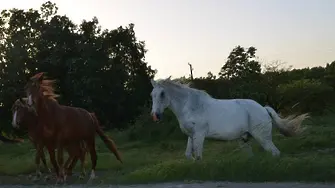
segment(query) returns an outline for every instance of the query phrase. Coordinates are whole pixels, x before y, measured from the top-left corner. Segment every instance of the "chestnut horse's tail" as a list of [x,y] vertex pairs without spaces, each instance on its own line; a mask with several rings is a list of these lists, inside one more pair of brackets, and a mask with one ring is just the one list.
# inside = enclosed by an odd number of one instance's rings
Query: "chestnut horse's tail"
[[109,136],[105,135],[101,128],[99,124],[99,122],[95,114],[94,113],[90,113],[91,116],[95,125],[96,129],[96,131],[100,137],[104,142],[109,149],[109,150],[113,152],[117,159],[122,163],[123,163],[119,153],[115,144],[113,140],[107,137]]

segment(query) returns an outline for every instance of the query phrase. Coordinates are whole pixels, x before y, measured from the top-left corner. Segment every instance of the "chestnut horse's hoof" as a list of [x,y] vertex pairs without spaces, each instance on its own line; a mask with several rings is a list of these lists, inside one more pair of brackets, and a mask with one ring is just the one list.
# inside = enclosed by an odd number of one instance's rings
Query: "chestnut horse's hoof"
[[29,180],[33,178],[33,175],[31,174],[27,176],[28,181]]
[[80,180],[83,180],[85,176],[86,175],[81,174],[79,177]]
[[64,182],[64,177],[60,177],[58,176],[56,180],[56,185],[61,184],[65,183]]
[[47,175],[44,177],[44,182],[46,182],[50,180],[51,180],[51,176]]
[[83,170],[80,175],[79,178],[81,180],[83,180],[86,175],[86,174],[85,170]]
[[50,173],[52,173],[52,170],[49,168],[47,168],[47,172]]

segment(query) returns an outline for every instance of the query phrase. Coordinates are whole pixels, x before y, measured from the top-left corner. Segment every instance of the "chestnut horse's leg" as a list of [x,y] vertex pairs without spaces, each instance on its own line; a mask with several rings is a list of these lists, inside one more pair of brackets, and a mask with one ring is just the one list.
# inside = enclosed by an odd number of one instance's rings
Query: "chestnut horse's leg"
[[71,163],[72,163],[73,159],[70,155],[64,165],[64,168],[68,168]]
[[59,168],[56,160],[55,153],[55,149],[53,147],[47,146],[47,148],[48,150],[51,163],[53,166],[55,170],[57,178],[59,177]]
[[75,145],[76,144],[72,144],[66,148],[69,155],[68,159],[65,164],[64,167],[66,171],[66,175],[72,175],[72,170],[75,165],[77,160],[78,160],[76,156]]
[[76,155],[72,157],[72,160],[68,167],[67,166],[68,173],[72,174],[72,171],[76,164],[78,160],[78,158]]
[[74,158],[72,154],[71,155],[69,151],[68,154],[69,152],[69,156],[67,160],[64,165],[64,167],[66,171],[66,175],[71,176],[72,174],[72,169],[70,169],[70,167],[73,162]]
[[85,151],[83,152],[84,149],[81,147],[85,147],[78,144],[77,145],[73,145],[72,149],[71,147],[73,154],[73,160],[69,167],[68,166],[68,171],[72,171],[72,170],[76,164],[78,160],[79,158],[81,162],[81,174],[79,178],[82,179],[85,175],[86,174],[84,166],[85,164]]
[[[45,169],[46,169],[49,174],[50,174],[52,173],[50,168],[49,168],[47,164],[45,155],[44,151],[44,147],[46,146],[42,145],[41,144],[40,151],[40,159],[41,159]],[[50,178],[49,177],[47,174],[45,177],[45,181],[46,181]]]
[[90,177],[88,181],[88,183],[91,183],[92,181],[95,177],[95,170],[97,162],[97,156],[95,148],[95,139],[94,137],[86,141],[87,146],[89,150],[91,158],[92,168]]
[[47,164],[44,151],[44,146],[42,146],[41,151],[41,156],[42,162],[46,170],[50,173],[51,173],[51,171]]
[[64,167],[63,152],[63,147],[61,146],[63,146],[61,143],[57,149],[57,157],[59,168],[59,175],[57,179],[57,182],[64,182],[66,177],[65,178]]
[[36,175],[34,179],[34,181],[39,179],[41,175],[40,166],[40,162],[43,151],[43,146],[39,144],[35,143],[34,143],[36,150],[35,160],[36,168]]
[[79,178],[82,179],[85,177],[86,173],[85,168],[85,164],[86,150],[85,143],[83,142],[81,142],[82,146],[81,144],[80,147],[78,149],[80,159],[81,163],[81,174]]
[[68,168],[68,167],[72,161],[73,160],[73,156],[72,158],[73,154],[71,150],[71,148],[72,147],[68,146],[65,148],[68,153],[68,158],[65,163],[64,166],[64,168]]

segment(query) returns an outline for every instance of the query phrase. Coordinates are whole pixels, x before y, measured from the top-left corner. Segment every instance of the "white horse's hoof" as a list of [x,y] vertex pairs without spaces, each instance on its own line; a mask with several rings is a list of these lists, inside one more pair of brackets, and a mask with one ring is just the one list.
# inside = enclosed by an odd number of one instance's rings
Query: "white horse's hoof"
[[40,178],[36,176],[32,178],[32,181],[35,182],[40,180]]
[[186,159],[191,160],[195,160],[195,158],[191,155],[193,154],[185,154]]

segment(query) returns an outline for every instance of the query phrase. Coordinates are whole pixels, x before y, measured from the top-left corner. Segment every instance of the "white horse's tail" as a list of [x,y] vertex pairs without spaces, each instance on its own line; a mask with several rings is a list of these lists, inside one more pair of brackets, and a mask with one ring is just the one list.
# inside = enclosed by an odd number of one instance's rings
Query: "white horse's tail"
[[301,125],[303,121],[304,120],[309,117],[308,113],[302,114],[297,116],[295,115],[291,115],[287,117],[283,118],[282,118],[276,113],[274,109],[268,106],[263,107],[266,109],[273,121],[273,125],[274,125],[279,129],[280,133],[287,137],[291,137],[296,135],[300,133],[304,130]]

